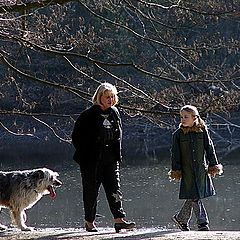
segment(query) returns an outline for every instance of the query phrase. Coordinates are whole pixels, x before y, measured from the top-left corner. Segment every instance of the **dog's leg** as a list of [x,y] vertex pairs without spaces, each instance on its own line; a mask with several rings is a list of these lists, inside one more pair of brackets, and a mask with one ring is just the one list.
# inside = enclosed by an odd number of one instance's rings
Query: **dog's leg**
[[[0,231],[6,230],[7,228],[7,226],[0,224]],[[0,211],[1,213],[1,209],[2,209],[0,206]]]
[[[22,213],[22,219],[23,221],[22,222],[26,223],[27,219],[26,213],[24,210]],[[17,224],[13,215],[11,211],[11,215],[12,223],[13,225],[17,225]]]
[[13,217],[18,227],[23,231],[31,231],[35,228],[31,227],[27,227],[25,223],[26,218],[26,214],[24,210],[18,210],[16,209],[12,211]]
[[17,225],[15,221],[15,219],[13,215],[13,211],[11,210],[10,210],[11,224],[12,228],[13,227]]

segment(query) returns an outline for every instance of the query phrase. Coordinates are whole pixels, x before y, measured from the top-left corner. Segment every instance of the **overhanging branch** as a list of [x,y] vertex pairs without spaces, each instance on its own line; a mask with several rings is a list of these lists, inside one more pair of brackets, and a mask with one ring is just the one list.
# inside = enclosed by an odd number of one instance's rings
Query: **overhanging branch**
[[86,100],[88,99],[82,96],[83,95],[87,97],[91,97],[92,96],[88,93],[84,91],[79,90],[79,89],[61,84],[56,83],[52,82],[42,79],[35,77],[29,74],[23,72],[14,66],[1,54],[0,55],[0,59],[2,62],[3,63],[12,70],[24,77],[33,81],[36,82],[49,86],[57,88],[65,91],[75,95],[84,100]]
[[30,2],[26,3],[18,4],[7,6],[0,6],[0,13],[7,13],[5,12],[11,13],[9,12],[14,13],[12,12],[20,13],[24,11],[33,9],[40,8],[48,6],[57,5],[63,5],[70,2],[75,2],[75,0],[41,0],[43,1]]

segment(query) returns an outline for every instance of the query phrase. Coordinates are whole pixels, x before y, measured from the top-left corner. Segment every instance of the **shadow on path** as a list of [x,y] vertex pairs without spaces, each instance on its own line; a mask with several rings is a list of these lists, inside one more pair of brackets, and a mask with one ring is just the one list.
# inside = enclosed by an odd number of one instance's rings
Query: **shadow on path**
[[11,229],[4,231],[0,232],[0,239],[9,240],[26,240],[30,239],[39,240],[111,240],[134,240],[138,239],[153,240],[174,240],[178,239],[185,240],[205,240],[209,239],[214,240],[235,240],[240,239],[240,231],[218,231],[200,232],[196,231],[182,232],[177,230],[158,228],[143,228],[137,229],[130,231],[123,231],[119,233],[115,233],[114,228],[99,228],[99,232],[95,233],[91,233],[87,232],[82,228],[43,228],[28,232],[23,232],[19,230],[15,229]]

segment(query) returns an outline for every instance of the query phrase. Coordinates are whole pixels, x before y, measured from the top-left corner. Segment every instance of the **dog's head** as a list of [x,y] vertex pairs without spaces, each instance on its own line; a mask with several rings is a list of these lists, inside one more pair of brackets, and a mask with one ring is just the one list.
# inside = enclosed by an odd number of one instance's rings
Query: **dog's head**
[[36,181],[36,191],[44,195],[49,194],[51,198],[55,198],[56,197],[56,193],[55,189],[56,187],[60,187],[62,184],[62,183],[58,178],[59,174],[58,173],[46,168],[39,168],[41,169],[36,169],[33,174],[34,177]]

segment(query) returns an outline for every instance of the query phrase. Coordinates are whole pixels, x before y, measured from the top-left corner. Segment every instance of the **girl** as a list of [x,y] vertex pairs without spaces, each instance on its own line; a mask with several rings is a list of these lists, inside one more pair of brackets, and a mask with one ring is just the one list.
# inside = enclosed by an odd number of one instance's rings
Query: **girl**
[[180,111],[181,122],[178,129],[173,134],[173,139],[171,152],[172,170],[170,170],[169,175],[171,180],[181,180],[179,196],[179,199],[186,199],[180,211],[172,217],[172,219],[182,231],[190,231],[189,224],[193,210],[197,219],[198,230],[203,231],[209,231],[209,222],[207,213],[201,200],[202,199],[216,194],[211,177],[215,177],[217,174],[222,175],[222,166],[217,159],[212,141],[207,130],[207,128],[204,122],[200,117],[197,108],[191,105],[187,105],[182,107]]

